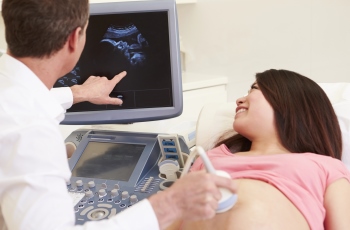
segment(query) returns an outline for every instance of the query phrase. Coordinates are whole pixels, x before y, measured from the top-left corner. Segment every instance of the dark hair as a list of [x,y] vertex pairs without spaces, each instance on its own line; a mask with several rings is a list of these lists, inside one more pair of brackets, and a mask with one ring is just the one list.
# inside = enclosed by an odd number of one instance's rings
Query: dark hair
[[2,7],[2,14],[5,26],[5,35],[8,48],[12,55],[16,57],[36,57],[38,58],[49,57],[61,49],[67,40],[69,35],[78,27],[84,28],[87,22],[89,15],[89,0],[3,0]]
[[[261,73],[256,73],[256,81],[260,90],[273,109],[274,113],[276,128],[281,142],[284,147],[291,152],[296,153],[312,152],[317,154],[330,156],[334,158],[341,159],[342,147],[341,133],[337,117],[330,101],[323,89],[315,82],[310,79],[292,71],[271,69]],[[249,151],[251,147],[251,142],[246,138],[239,134],[235,135],[220,141],[215,145],[225,144],[231,149],[235,149],[239,151]]]

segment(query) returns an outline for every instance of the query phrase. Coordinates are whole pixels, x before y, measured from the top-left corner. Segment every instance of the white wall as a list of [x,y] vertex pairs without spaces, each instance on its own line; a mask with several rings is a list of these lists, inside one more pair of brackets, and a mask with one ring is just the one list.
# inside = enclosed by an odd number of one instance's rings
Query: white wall
[[186,71],[217,75],[225,75],[229,77],[228,94],[228,100],[233,101],[238,97],[246,93],[250,85],[254,80],[254,74],[271,68],[292,70],[309,77],[318,82],[350,81],[350,1],[346,0],[197,0],[197,4],[179,5],[178,9],[180,33],[184,47],[187,51],[186,58]]
[[6,50],[7,44],[6,46],[5,35],[4,28],[4,24],[2,16],[0,18],[0,50],[2,51]]
[[[305,75],[318,82],[350,81],[350,0],[198,0],[195,4],[178,5],[179,25],[184,47],[187,51],[186,58],[186,71],[191,72],[218,75],[224,75],[229,77],[228,94],[229,101],[234,101],[237,97],[245,94],[254,79],[254,74],[271,68],[292,70]],[[6,49],[2,17],[0,23],[0,49]]]

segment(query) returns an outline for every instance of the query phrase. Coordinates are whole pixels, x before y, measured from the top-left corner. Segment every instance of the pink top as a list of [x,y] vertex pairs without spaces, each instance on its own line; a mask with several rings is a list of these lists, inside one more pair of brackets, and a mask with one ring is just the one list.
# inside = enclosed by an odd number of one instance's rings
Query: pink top
[[[305,217],[311,229],[324,229],[323,224],[325,216],[325,209],[323,205],[325,192],[328,185],[340,178],[346,178],[350,183],[350,173],[341,161],[330,157],[312,153],[263,155],[259,156],[245,156],[233,154],[229,151],[225,144],[211,150],[207,153],[215,169],[222,170],[228,172],[233,179],[246,178],[259,180],[271,184],[281,191],[299,210]],[[194,163],[190,170],[194,171],[199,170],[204,168],[202,161],[199,157]]]

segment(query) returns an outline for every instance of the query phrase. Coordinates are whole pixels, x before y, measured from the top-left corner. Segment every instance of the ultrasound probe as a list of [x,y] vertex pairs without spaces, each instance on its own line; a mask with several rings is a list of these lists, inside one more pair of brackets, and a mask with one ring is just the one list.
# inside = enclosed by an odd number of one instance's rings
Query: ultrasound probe
[[[192,163],[197,154],[202,158],[204,165],[208,173],[215,174],[219,176],[228,177],[226,178],[231,178],[229,174],[227,172],[220,170],[215,170],[206,153],[202,147],[198,146],[190,153],[190,154],[183,169],[182,173],[180,178],[187,174]],[[232,208],[236,202],[237,200],[237,194],[234,194],[227,189],[225,188],[219,188],[220,191],[222,196],[219,202],[218,209],[217,207],[216,213],[221,213],[226,211]]]

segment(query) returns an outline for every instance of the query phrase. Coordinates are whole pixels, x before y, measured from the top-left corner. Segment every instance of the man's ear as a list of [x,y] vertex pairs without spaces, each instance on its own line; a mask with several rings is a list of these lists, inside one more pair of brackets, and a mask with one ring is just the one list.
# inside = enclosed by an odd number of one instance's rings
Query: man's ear
[[68,45],[68,48],[70,52],[75,52],[78,47],[79,40],[82,33],[82,29],[81,27],[77,27],[77,28],[73,30],[69,36],[67,41]]

